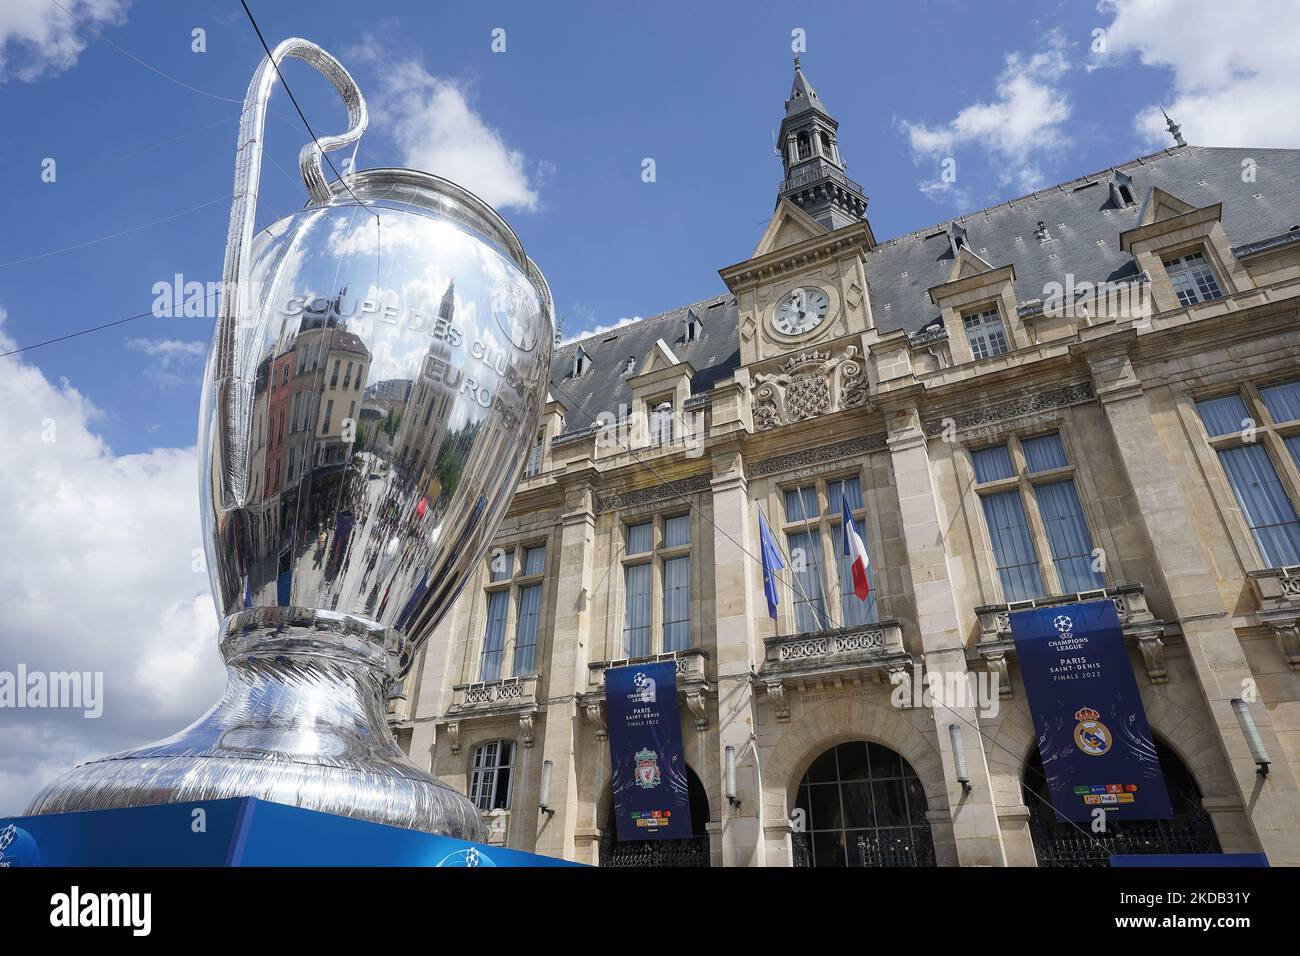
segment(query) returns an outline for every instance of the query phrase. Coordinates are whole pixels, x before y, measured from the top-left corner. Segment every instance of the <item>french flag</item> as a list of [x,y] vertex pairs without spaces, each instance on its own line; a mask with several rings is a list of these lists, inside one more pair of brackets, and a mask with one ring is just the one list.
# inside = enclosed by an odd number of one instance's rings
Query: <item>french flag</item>
[[867,550],[855,524],[846,498],[842,498],[843,518],[843,555],[850,558],[851,572],[856,597],[860,600],[866,600],[870,592],[870,584],[868,574],[869,560]]

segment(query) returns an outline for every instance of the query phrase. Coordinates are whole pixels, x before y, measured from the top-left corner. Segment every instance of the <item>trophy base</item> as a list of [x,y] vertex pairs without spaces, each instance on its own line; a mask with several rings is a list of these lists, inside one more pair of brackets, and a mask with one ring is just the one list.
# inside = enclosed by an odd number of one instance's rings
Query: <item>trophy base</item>
[[280,654],[227,659],[228,682],[221,700],[203,717],[170,739],[81,764],[37,793],[26,813],[32,815],[248,797],[474,842],[485,839],[483,821],[471,801],[406,759],[388,728],[383,698],[388,678],[369,661],[317,654],[288,657]]

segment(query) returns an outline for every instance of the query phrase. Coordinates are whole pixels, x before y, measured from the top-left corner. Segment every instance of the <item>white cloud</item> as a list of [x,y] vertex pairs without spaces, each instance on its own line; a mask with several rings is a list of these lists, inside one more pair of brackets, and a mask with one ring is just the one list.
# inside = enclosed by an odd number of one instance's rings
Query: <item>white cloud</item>
[[372,36],[349,52],[354,59],[380,66],[379,95],[368,99],[374,127],[392,138],[402,151],[404,165],[445,177],[475,193],[497,209],[513,208],[534,211],[540,203],[535,180],[549,169],[549,164],[533,164],[531,177],[525,154],[506,145],[500,133],[488,126],[472,106],[469,88],[451,79],[430,74],[418,61],[397,59],[385,53]]
[[[902,120],[901,125],[917,158],[958,159],[962,149],[974,146],[989,151],[993,162],[1001,166],[1000,182],[1029,192],[1044,184],[1040,164],[1042,157],[1056,154],[1067,144],[1061,128],[1071,114],[1071,107],[1061,83],[1070,66],[1067,56],[1068,45],[1062,33],[1054,30],[1045,35],[1043,48],[1027,58],[1018,52],[1006,55],[1004,68],[996,80],[996,99],[965,106],[949,121],[934,126]],[[959,195],[950,181],[939,180],[921,185],[922,192],[933,198]]]
[[180,364],[205,357],[207,346],[205,342],[170,339],[155,339],[135,338],[125,342],[127,348],[158,359],[165,366]]
[[592,328],[574,332],[572,335],[563,336],[559,344],[565,345],[613,331],[622,327],[642,321],[642,316],[623,317],[613,323],[597,325]]
[[58,0],[63,9],[48,0],[5,0],[0,5],[0,84],[11,74],[24,81],[31,81],[67,70],[73,66],[86,45],[86,35],[99,25],[117,23],[124,19],[128,0]]
[[156,361],[143,366],[143,375],[165,388],[169,388],[198,381],[200,369],[197,364],[206,354],[207,344],[202,342],[171,339],[157,339],[135,338],[124,343],[127,349],[140,352]]
[[[1300,20],[1294,0],[1256,0],[1234,3],[1205,0],[1103,0],[1098,10],[1114,17],[1105,34],[1106,51],[1094,57],[1093,67],[1113,65],[1135,55],[1143,65],[1171,70],[1173,88],[1163,106],[1182,127],[1187,142],[1217,146],[1300,147],[1300,87],[1295,78],[1296,51],[1300,48]],[[1135,127],[1149,146],[1171,145],[1158,103],[1148,103],[1135,117]],[[1139,89],[1133,92],[1136,101],[1150,100],[1151,94]]]
[[[0,486],[0,534],[5,556],[0,565],[0,670],[83,671],[104,673],[103,717],[87,720],[80,710],[0,709],[0,816],[22,812],[38,788],[82,759],[164,738],[192,721],[217,699],[225,678],[216,643],[217,621],[205,571],[194,571],[194,549],[201,547],[194,449],[158,448],[145,453],[118,455],[91,429],[100,412],[68,382],[51,383],[38,368],[16,357],[0,358]],[[0,309],[0,352],[14,346],[3,330],[4,312]]]

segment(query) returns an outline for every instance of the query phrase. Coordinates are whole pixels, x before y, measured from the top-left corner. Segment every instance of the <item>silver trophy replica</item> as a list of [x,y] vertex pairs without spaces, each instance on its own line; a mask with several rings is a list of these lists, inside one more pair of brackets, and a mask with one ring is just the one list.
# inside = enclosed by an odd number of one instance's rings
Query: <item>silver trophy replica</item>
[[[222,699],[198,721],[164,741],[80,765],[36,795],[28,813],[50,813],[247,796],[469,840],[483,839],[482,822],[472,802],[406,759],[386,724],[386,698],[487,552],[536,436],[547,387],[553,323],[550,290],[508,225],[484,202],[447,180],[411,169],[372,169],[327,181],[321,154],[356,142],[367,125],[367,107],[352,77],[334,57],[309,41],[288,38],[255,71],[241,117],[222,306],[207,359],[200,424],[200,480],[207,560],[222,623],[220,647],[229,675]],[[350,129],[303,147],[299,163],[310,199],[304,209],[253,234],[265,116],[279,61],[290,57],[309,63],[327,77],[346,103]]]

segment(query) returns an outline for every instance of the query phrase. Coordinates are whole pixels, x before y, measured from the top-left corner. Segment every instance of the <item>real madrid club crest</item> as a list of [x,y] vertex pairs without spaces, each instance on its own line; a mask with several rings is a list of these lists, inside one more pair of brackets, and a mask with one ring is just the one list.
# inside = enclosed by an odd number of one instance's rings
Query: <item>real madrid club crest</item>
[[1100,714],[1089,706],[1076,711],[1075,717],[1079,721],[1074,731],[1074,739],[1077,747],[1086,754],[1093,756],[1105,755],[1111,748],[1113,740],[1110,730],[1099,720]]
[[661,774],[658,762],[658,757],[655,751],[645,748],[635,754],[636,767],[634,777],[636,784],[644,789],[652,789],[661,783]]

